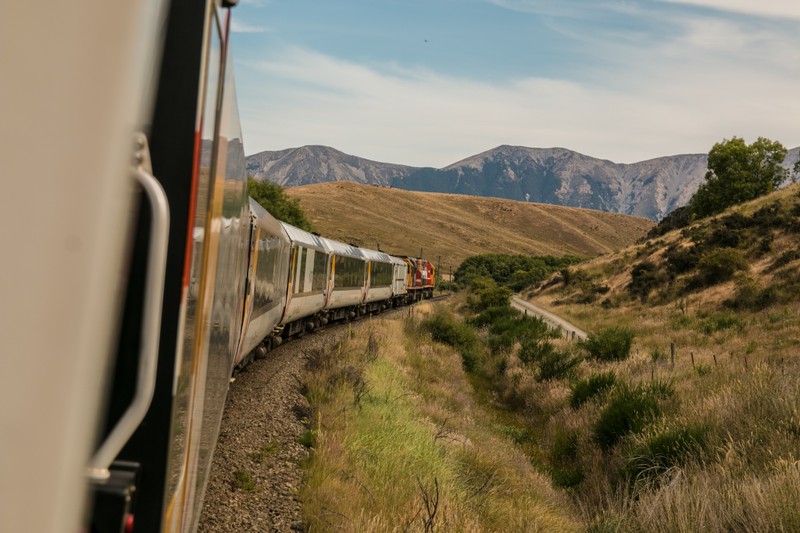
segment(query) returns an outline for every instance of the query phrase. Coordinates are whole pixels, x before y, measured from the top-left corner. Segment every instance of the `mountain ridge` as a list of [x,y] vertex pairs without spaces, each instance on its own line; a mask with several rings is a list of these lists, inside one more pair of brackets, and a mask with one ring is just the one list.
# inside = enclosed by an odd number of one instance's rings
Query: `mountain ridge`
[[[378,162],[350,155],[326,146],[312,145],[298,148],[261,152],[247,157],[247,172],[257,179],[266,179],[285,187],[290,187],[334,181],[350,181],[416,191],[463,194],[595,209],[615,213],[643,216],[652,220],[659,220],[673,210],[686,204],[703,181],[707,168],[707,154],[684,154],[657,157],[634,163],[619,163],[586,155],[563,147],[542,148],[502,145],[466,158],[441,168],[411,166]],[[800,148],[792,148],[783,165],[789,168],[800,156]]]

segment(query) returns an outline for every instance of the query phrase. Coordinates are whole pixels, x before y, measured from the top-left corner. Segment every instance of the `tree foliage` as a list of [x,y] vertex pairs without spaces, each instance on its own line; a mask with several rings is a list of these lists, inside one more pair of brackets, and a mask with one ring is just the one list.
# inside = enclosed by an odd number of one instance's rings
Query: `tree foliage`
[[698,217],[706,217],[720,212],[733,205],[754,199],[772,191],[787,179],[789,171],[781,166],[787,154],[786,148],[779,142],[760,137],[749,146],[742,138],[734,137],[714,145],[708,155],[708,171],[705,177],[706,181],[695,194],[689,204],[691,212]]
[[248,176],[248,191],[250,196],[273,216],[279,220],[290,224],[307,231],[314,231],[313,227],[300,206],[299,201],[288,197],[284,192],[283,188],[266,180],[262,181],[258,181]]
[[551,274],[558,271],[566,266],[580,262],[579,258],[572,256],[557,257],[551,256],[533,256],[498,254],[483,254],[466,258],[454,273],[454,279],[460,286],[469,286],[476,278],[487,277],[491,278],[497,283],[514,291],[519,291],[529,286],[544,280]]

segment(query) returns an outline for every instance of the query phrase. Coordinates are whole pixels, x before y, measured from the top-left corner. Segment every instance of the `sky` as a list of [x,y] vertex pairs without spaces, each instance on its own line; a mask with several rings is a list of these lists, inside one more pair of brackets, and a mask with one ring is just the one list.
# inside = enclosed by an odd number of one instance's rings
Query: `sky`
[[503,144],[542,148],[562,147],[619,163],[630,163],[668,155],[707,152],[716,143],[736,135],[750,142],[761,136],[782,142],[788,148],[800,146],[800,0],[345,0],[329,1],[287,0],[241,0],[233,12],[232,47],[246,154],[317,144],[376,161],[439,168]]

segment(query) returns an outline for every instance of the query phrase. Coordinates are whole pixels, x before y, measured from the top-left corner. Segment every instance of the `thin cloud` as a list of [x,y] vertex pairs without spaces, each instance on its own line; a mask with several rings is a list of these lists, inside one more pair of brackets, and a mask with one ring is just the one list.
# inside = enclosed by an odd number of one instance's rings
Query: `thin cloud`
[[724,137],[735,135],[753,138],[762,135],[794,146],[799,140],[794,117],[800,116],[800,82],[773,70],[723,62],[718,65],[693,57],[691,38],[670,44],[675,61],[656,64],[643,63],[638,71],[607,73],[614,83],[599,87],[577,82],[529,77],[501,85],[441,75],[422,69],[387,72],[295,47],[278,52],[271,61],[242,64],[237,70],[247,72],[252,89],[241,102],[245,137],[250,152],[310,144],[325,144],[369,159],[423,166],[443,166],[502,143],[539,147],[561,146],[619,162],[632,162],[669,154],[703,152]]
[[264,33],[269,31],[269,29],[259,26],[251,25],[241,21],[234,17],[231,20],[231,31],[235,33]]
[[800,4],[795,0],[661,0],[662,2],[695,6],[710,8],[715,10],[767,17],[789,18],[798,20],[800,17]]

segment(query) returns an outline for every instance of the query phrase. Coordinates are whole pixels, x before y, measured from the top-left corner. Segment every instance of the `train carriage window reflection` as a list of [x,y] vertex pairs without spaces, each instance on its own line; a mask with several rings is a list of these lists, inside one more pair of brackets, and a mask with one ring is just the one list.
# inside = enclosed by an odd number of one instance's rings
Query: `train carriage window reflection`
[[258,245],[254,293],[253,317],[257,317],[278,304],[279,299],[277,294],[275,294],[275,289],[278,285],[279,281],[276,277],[278,274],[277,265],[280,259],[280,239],[276,237],[260,239]]
[[363,287],[366,279],[365,262],[356,258],[337,256],[334,279],[334,285],[336,289],[351,288],[359,288]]
[[387,287],[392,284],[393,272],[393,268],[390,263],[372,262],[370,266],[370,286],[375,287]]
[[314,291],[321,291],[325,289],[327,280],[327,262],[328,258],[327,254],[321,251],[317,251],[314,255],[314,271],[311,290]]

